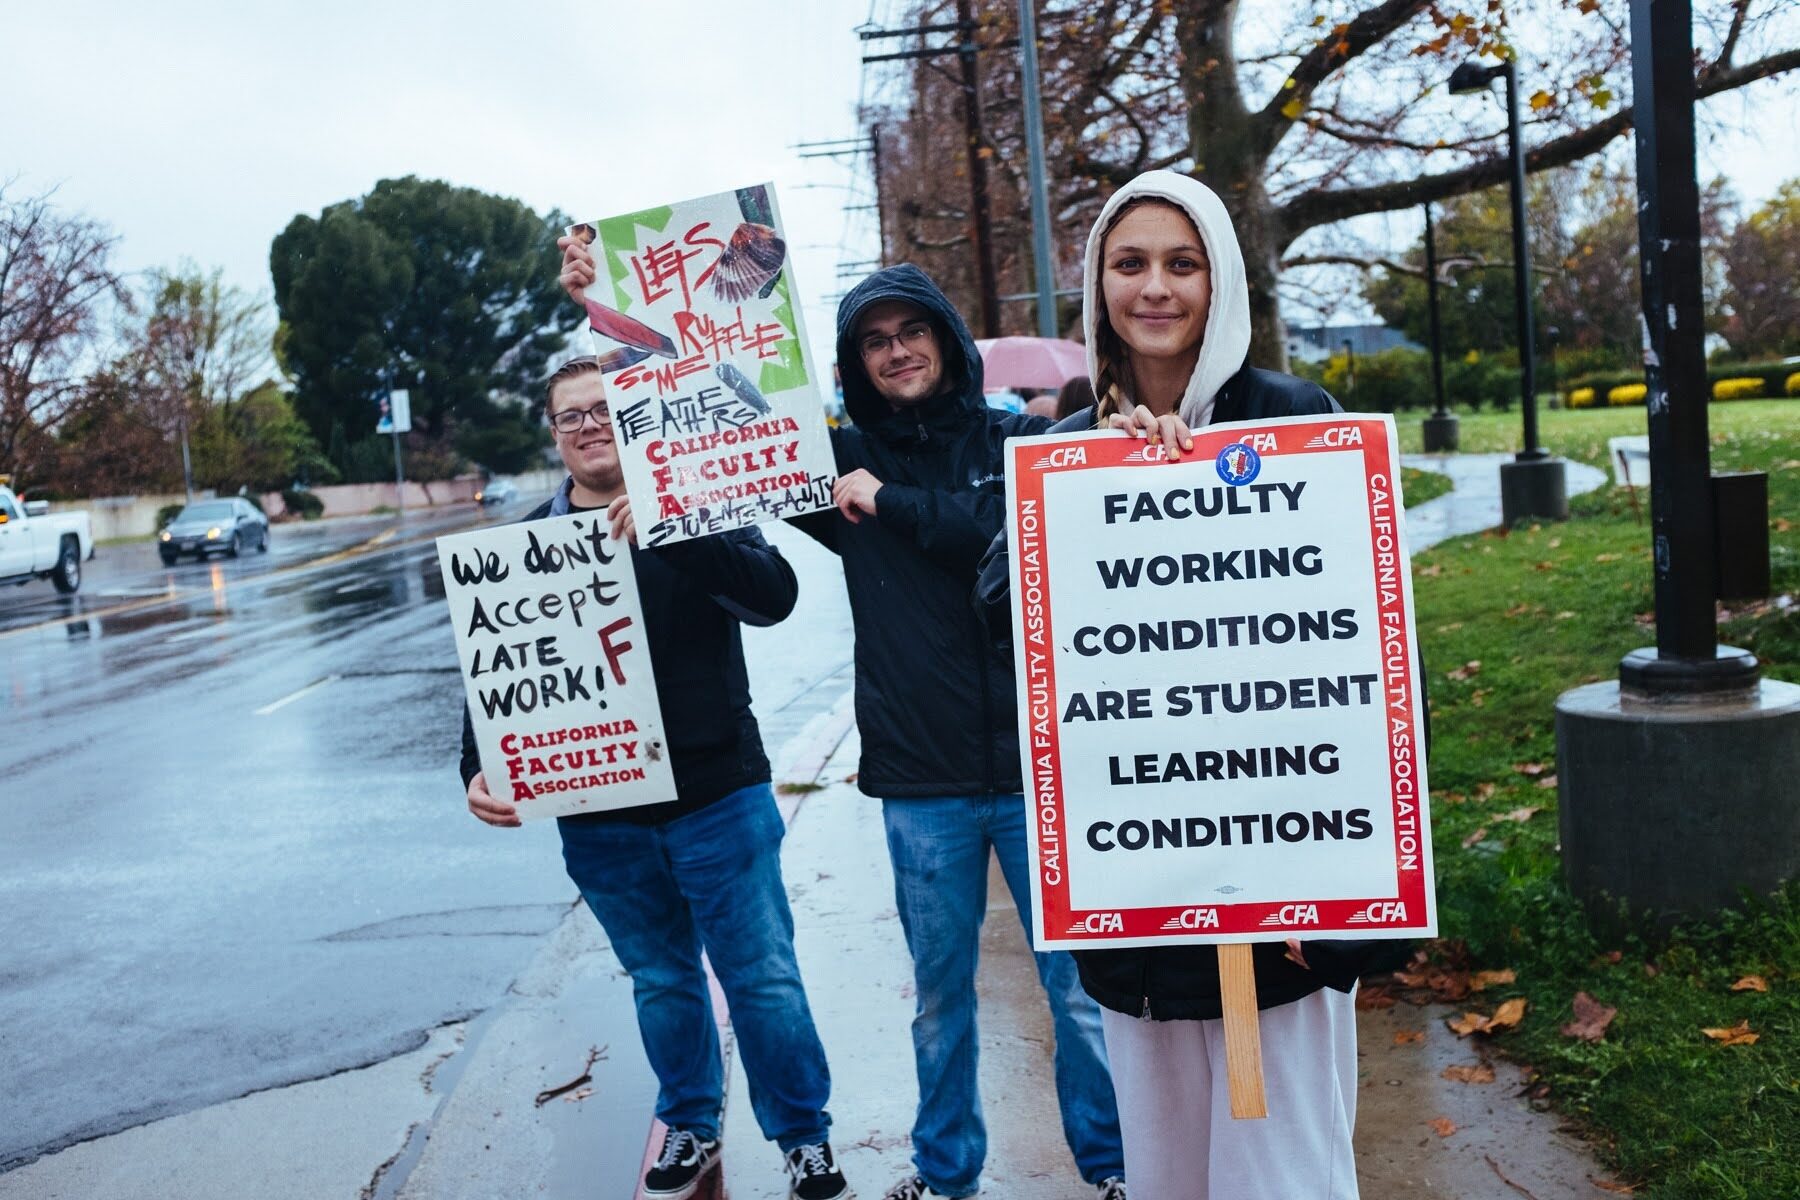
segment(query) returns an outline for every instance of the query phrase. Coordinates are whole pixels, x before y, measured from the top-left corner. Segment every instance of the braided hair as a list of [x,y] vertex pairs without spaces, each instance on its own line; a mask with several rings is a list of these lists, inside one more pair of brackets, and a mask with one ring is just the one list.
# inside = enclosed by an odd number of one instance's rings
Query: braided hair
[[[1112,327],[1105,307],[1104,290],[1098,279],[1090,284],[1094,288],[1093,301],[1096,305],[1093,339],[1096,370],[1093,385],[1096,396],[1095,422],[1096,428],[1104,428],[1110,415],[1127,413],[1136,405],[1135,386],[1128,347]],[[1159,195],[1138,195],[1123,203],[1112,215],[1102,233],[1100,273],[1104,275],[1104,248],[1113,231],[1128,213],[1147,205],[1160,205],[1173,209],[1189,219],[1186,211],[1173,201]]]

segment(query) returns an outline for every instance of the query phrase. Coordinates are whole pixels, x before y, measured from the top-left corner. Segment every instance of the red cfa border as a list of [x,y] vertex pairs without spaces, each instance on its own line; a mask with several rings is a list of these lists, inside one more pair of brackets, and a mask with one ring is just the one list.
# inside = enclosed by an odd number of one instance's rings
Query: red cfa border
[[[1435,933],[1429,833],[1421,814],[1423,771],[1406,562],[1400,555],[1401,503],[1388,419],[1345,417],[1224,425],[1194,433],[1193,460],[1208,461],[1232,443],[1275,437],[1276,450],[1258,450],[1262,456],[1346,452],[1336,431],[1361,430],[1364,479],[1371,490],[1383,479],[1389,499],[1384,513],[1371,501],[1369,515],[1376,629],[1381,645],[1383,707],[1388,723],[1389,801],[1395,832],[1395,893],[1326,901],[1298,895],[1282,902],[1224,903],[1202,900],[1182,905],[1113,910],[1072,908],[1065,848],[1069,845],[1057,714],[1061,711],[1052,651],[1034,651],[1031,635],[1041,629],[1041,645],[1055,647],[1048,601],[1049,571],[1043,519],[1044,478],[1054,473],[1126,466],[1153,467],[1163,463],[1162,449],[1137,440],[1104,435],[1009,443],[1012,470],[1013,586],[1019,605],[1019,656],[1026,783],[1034,840],[1034,884],[1044,945],[1105,946],[1276,940],[1299,933],[1367,938]],[[1383,557],[1392,577],[1391,600],[1382,600]],[[1202,909],[1216,914],[1217,923],[1198,928]],[[1410,855],[1414,869],[1400,869]]]

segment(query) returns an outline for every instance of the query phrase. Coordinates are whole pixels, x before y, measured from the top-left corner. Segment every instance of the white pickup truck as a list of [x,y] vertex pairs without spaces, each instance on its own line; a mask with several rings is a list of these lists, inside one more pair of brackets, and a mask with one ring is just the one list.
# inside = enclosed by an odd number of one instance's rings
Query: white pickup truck
[[49,578],[60,593],[75,593],[81,582],[81,564],[94,555],[90,519],[85,512],[49,515],[47,501],[20,502],[10,488],[0,484],[0,584],[23,584],[39,578]]

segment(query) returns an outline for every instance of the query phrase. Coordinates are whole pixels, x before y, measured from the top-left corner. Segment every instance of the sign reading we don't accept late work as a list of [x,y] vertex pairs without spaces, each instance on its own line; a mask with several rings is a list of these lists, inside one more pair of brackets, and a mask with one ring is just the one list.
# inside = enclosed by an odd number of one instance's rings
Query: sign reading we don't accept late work
[[484,529],[437,539],[437,548],[475,735],[489,791],[529,819],[622,808],[671,800],[677,795],[665,748],[662,721],[630,548],[612,539],[604,513],[595,511]]
[[1375,938],[1434,934],[1435,909],[1410,579],[1392,418],[1343,415],[1212,426],[1194,432],[1194,451],[1170,462],[1162,446],[1115,434],[1015,439],[1008,443],[1007,482],[1022,759],[1034,839],[1033,918],[1039,945],[1073,947],[1244,942],[1295,937]]

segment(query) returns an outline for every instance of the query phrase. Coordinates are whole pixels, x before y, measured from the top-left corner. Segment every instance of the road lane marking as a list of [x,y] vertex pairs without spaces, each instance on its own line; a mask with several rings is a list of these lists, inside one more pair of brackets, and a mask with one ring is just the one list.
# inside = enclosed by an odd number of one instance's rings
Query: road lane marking
[[312,692],[340,679],[340,675],[332,674],[301,688],[280,699],[255,710],[255,715],[259,716],[268,715]]
[[[211,587],[178,590],[172,586],[167,594],[101,609],[80,612],[0,631],[0,641],[34,631],[56,628],[80,621],[116,616],[191,600],[209,594]],[[255,587],[287,575],[309,572],[314,569],[376,552],[396,536],[398,530],[388,530],[352,547],[321,558],[280,566],[267,571],[231,580],[229,585],[244,588]],[[386,548],[391,549],[406,548],[427,540],[435,540],[436,534],[427,534]]]

